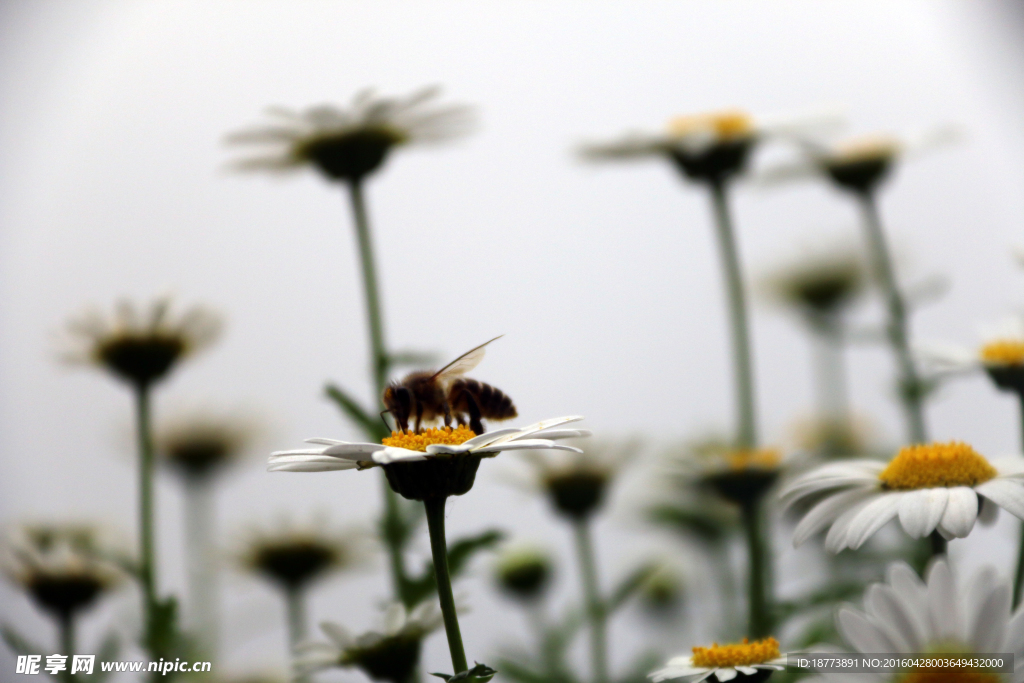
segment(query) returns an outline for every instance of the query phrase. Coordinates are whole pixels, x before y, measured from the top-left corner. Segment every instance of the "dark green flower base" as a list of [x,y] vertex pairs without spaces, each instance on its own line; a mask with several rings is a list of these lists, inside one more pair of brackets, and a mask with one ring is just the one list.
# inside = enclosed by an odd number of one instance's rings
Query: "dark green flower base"
[[423,461],[391,463],[383,467],[391,488],[406,499],[420,501],[445,498],[464,494],[472,488],[482,456],[466,454],[432,456]]

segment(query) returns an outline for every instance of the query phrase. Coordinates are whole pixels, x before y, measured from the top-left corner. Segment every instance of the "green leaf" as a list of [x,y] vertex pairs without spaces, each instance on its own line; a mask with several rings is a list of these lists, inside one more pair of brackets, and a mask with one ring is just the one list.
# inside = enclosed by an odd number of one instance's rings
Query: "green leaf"
[[638,568],[624,578],[615,588],[605,603],[605,614],[612,614],[622,607],[644,584],[657,570],[657,565],[647,564]]
[[[505,536],[504,532],[495,529],[491,529],[476,535],[458,539],[449,544],[448,555],[449,571],[453,579],[457,577],[467,568],[472,557],[478,552],[492,547],[502,540]],[[410,577],[406,582],[403,592],[404,601],[408,605],[415,605],[433,596],[436,591],[436,580],[432,562],[428,561],[424,566],[422,573],[417,577]]]
[[625,673],[616,679],[615,683],[649,683],[648,675],[650,671],[660,666],[664,660],[662,656],[655,652],[648,651],[635,658]]
[[[111,632],[102,642],[97,651],[96,656],[96,662],[117,660],[120,649],[120,642],[115,632]],[[96,666],[94,670],[95,682],[100,683],[108,677],[110,673],[102,671],[100,667]]]
[[16,631],[12,626],[4,624],[0,629],[0,635],[11,650],[20,655],[41,654],[45,651],[43,648],[31,642]]
[[153,659],[161,657],[165,659],[173,659],[173,654],[181,644],[177,626],[178,612],[178,605],[177,600],[174,596],[155,601],[149,619],[149,627],[146,634],[146,648]]
[[796,600],[781,601],[776,604],[776,620],[781,622],[800,615],[811,609],[826,606],[861,595],[864,588],[864,581],[845,581],[828,585],[812,592]]
[[325,394],[338,405],[341,410],[362,429],[367,438],[378,441],[390,434],[384,423],[379,417],[372,416],[354,399],[335,384],[329,383],[325,387]]
[[448,683],[486,683],[493,678],[497,671],[486,665],[475,662],[474,666],[468,670],[454,675],[442,673],[431,673],[432,676],[438,677],[443,679]]
[[666,527],[678,533],[693,537],[702,542],[710,544],[716,544],[724,541],[729,535],[735,526],[725,516],[714,511],[700,508],[681,506],[673,504],[660,504],[648,508],[647,517],[652,523]]
[[449,570],[453,578],[459,576],[467,567],[473,556],[480,551],[490,549],[505,538],[505,533],[497,529],[490,529],[476,535],[457,539],[449,544],[448,553]]

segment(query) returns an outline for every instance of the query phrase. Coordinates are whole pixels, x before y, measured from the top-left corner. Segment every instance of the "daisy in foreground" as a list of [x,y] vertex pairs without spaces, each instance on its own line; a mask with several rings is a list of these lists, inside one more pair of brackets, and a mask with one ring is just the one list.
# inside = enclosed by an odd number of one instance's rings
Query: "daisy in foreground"
[[[947,562],[941,557],[930,565],[924,583],[907,564],[900,563],[890,566],[885,583],[872,584],[864,594],[864,612],[848,607],[841,608],[837,616],[837,626],[844,639],[855,651],[865,653],[969,653],[983,655],[994,653],[1012,653],[1017,661],[1024,652],[1024,610],[1018,609],[1011,615],[1010,585],[990,567],[980,569],[966,585],[956,582]],[[1000,674],[971,670],[954,670],[949,673],[923,669],[908,671],[902,679],[907,683],[924,683],[928,681],[970,680],[979,683],[1000,683],[1005,680]],[[1018,666],[1014,675],[1004,677],[1017,683],[1024,680],[1024,671]],[[891,674],[873,676],[862,673],[868,679],[891,680]]]
[[984,502],[987,509],[993,503],[1024,520],[1024,457],[1009,457],[990,461],[963,442],[951,442],[903,447],[888,464],[872,460],[853,460],[825,465],[798,478],[786,487],[781,495],[786,507],[811,497],[818,501],[803,518],[794,532],[794,545],[799,545],[818,532],[830,526],[825,542],[827,550],[837,553],[846,548],[856,549],[884,525],[897,516],[904,530],[913,538],[920,538],[937,530],[945,540],[966,537],[973,528]]
[[470,671],[467,676],[482,680],[490,677],[472,673],[488,669],[484,664],[469,670],[464,649],[452,591],[445,534],[445,507],[448,496],[465,494],[472,488],[480,461],[505,450],[539,450],[554,449],[581,452],[579,448],[557,444],[558,440],[590,435],[584,430],[556,428],[584,419],[578,415],[542,421],[524,428],[506,428],[478,435],[465,426],[426,429],[419,432],[394,432],[380,443],[354,443],[325,439],[309,440],[322,448],[278,452],[271,455],[267,470],[305,472],[368,468],[382,465],[392,490],[406,498],[423,502],[425,507],[439,599],[455,675]]
[[780,653],[778,640],[770,637],[750,643],[746,638],[741,642],[723,645],[714,644],[709,647],[693,647],[693,656],[680,656],[669,660],[665,668],[653,672],[648,676],[656,683],[667,680],[681,679],[689,683],[699,683],[707,679],[723,683],[736,679],[745,683],[760,683],[770,677],[773,672],[783,670],[786,662],[786,655]]

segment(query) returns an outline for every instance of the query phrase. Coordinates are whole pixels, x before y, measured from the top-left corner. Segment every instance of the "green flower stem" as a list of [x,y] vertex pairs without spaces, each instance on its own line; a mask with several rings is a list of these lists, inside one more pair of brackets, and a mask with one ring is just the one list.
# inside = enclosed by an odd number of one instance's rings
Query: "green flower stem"
[[[355,226],[362,273],[372,359],[372,372],[377,406],[381,407],[381,399],[387,380],[390,357],[386,349],[377,273],[372,240],[362,181],[354,180],[348,183],[350,203]],[[413,606],[407,599],[407,579],[402,551],[402,539],[399,533],[384,533],[384,539],[388,554],[394,595],[409,608]],[[397,530],[403,527],[398,497],[392,490],[382,473],[381,480],[385,504],[382,526],[386,530]],[[377,434],[367,433],[367,438],[377,438]]]
[[748,549],[749,574],[748,593],[748,636],[752,638],[764,638],[772,633],[772,611],[770,605],[769,583],[770,571],[770,555],[764,539],[764,510],[759,498],[741,506],[741,518]]
[[756,448],[757,435],[752,356],[745,297],[740,264],[726,193],[725,181],[709,183],[712,196],[716,228],[721,254],[726,286],[731,328],[736,390],[737,430],[737,448]]
[[846,373],[843,354],[844,348],[841,325],[838,316],[833,315],[820,321],[820,325],[815,328],[814,341],[815,347],[818,402],[822,417],[838,424],[846,423],[849,407]]
[[142,585],[146,626],[146,643],[152,647],[155,626],[156,588],[155,563],[154,510],[154,453],[151,429],[150,388],[148,384],[138,384],[135,392],[138,447],[139,497],[139,533],[140,553],[138,573]]
[[923,403],[924,395],[923,384],[918,375],[910,349],[908,328],[909,324],[906,304],[897,284],[891,258],[882,226],[875,196],[871,191],[858,193],[869,247],[876,276],[885,296],[889,319],[886,329],[889,342],[896,356],[899,374],[899,395],[904,408],[907,424],[908,436],[910,443],[925,443],[927,439]]
[[[1022,595],[1024,592],[1024,521],[1021,524],[1021,536],[1019,544],[1018,557],[1014,585],[1013,601],[1012,605],[1014,609],[1021,603]],[[1019,404],[1021,411],[1022,441],[1024,441],[1024,391],[1018,393]]]
[[213,524],[213,486],[209,477],[187,477],[185,481],[185,504],[184,517],[188,592],[191,624],[197,644],[202,652],[211,658],[216,658],[218,633],[216,575],[214,563]]
[[363,280],[372,355],[374,384],[378,401],[387,381],[388,357],[385,344],[377,272],[362,182],[354,181],[348,184],[352,211],[356,230]]
[[75,652],[75,643],[74,616],[68,612],[60,615],[59,621],[60,649],[59,653],[67,656],[66,664],[67,668],[61,672],[61,679],[67,683],[73,683],[76,677],[71,672],[71,668]]
[[606,610],[599,588],[596,563],[588,518],[577,518],[573,523],[576,546],[589,618],[590,624],[592,671],[595,683],[607,683],[608,679],[607,653]]
[[468,666],[456,611],[449,568],[445,531],[445,512],[446,498],[441,497],[424,500],[438,595],[455,675],[468,670]]
[[[299,587],[291,587],[285,590],[288,630],[289,657],[293,662],[296,647],[306,636],[306,625],[304,596],[303,589]],[[296,669],[293,673],[295,683],[301,683],[306,680]]]

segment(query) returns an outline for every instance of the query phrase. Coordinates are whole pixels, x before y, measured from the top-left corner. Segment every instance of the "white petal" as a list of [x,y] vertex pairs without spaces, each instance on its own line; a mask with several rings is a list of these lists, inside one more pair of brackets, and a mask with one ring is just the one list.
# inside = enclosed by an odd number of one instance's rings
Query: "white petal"
[[352,469],[358,467],[358,462],[343,460],[329,456],[307,456],[298,455],[294,456],[284,456],[268,461],[267,472],[289,471],[294,472],[310,472],[333,471]]
[[404,605],[400,603],[393,603],[387,609],[384,620],[384,630],[386,635],[393,635],[402,629],[406,621],[407,614]]
[[987,498],[1020,519],[1024,519],[1024,486],[1011,479],[996,478],[975,487],[977,493]]
[[445,444],[431,444],[426,447],[426,453],[433,455],[434,454],[440,454],[451,455],[468,453],[471,449],[464,444],[453,445]]
[[737,672],[736,669],[729,667],[724,668],[719,668],[714,671],[715,676],[721,683],[725,683],[731,680],[737,676]]
[[381,444],[367,443],[343,443],[327,447],[323,450],[323,454],[356,460],[365,460],[370,459],[364,456],[369,456],[384,449]]
[[332,622],[325,621],[320,624],[321,629],[340,649],[344,649],[350,646],[353,642],[353,638],[347,629],[342,625]]
[[978,496],[972,488],[966,487],[954,487],[949,490],[949,500],[944,514],[940,523],[941,529],[947,532],[955,538],[962,538],[967,536],[973,528],[977,518],[978,508]]
[[858,652],[871,653],[894,652],[893,645],[879,628],[863,614],[848,608],[842,608],[837,615],[837,621],[840,632],[848,643]]
[[[692,667],[692,655],[681,655],[670,659],[667,663],[667,666],[678,668],[683,668]],[[693,670],[702,672],[707,667],[699,667]]]
[[866,540],[883,526],[897,516],[903,495],[893,492],[889,492],[881,495],[867,504],[851,519],[847,533],[846,545],[855,550],[861,546]]
[[947,640],[959,638],[961,634],[959,605],[956,599],[956,587],[948,563],[945,558],[940,558],[932,563],[928,569],[926,579],[932,639]]
[[1010,586],[1000,581],[978,605],[973,619],[968,622],[968,636],[975,652],[984,653],[997,652],[1005,637],[1010,611],[1011,595]]
[[897,651],[911,653],[922,651],[924,644],[923,626],[910,611],[906,609],[891,586],[880,584],[873,584],[865,594],[865,607],[870,615],[887,630],[889,639],[897,646]]
[[847,534],[851,522],[858,513],[868,504],[874,500],[878,499],[886,494],[877,492],[872,496],[865,499],[858,503],[853,505],[839,516],[832,525],[826,536],[825,542],[825,546],[828,551],[833,553],[837,553],[847,547]]
[[495,452],[515,450],[559,450],[575,452],[582,454],[582,450],[578,448],[559,444],[543,439],[530,439],[518,440],[501,443],[492,444],[474,449],[475,453]]
[[752,667],[742,666],[736,666],[735,669],[739,672],[745,675],[752,675],[756,673],[757,669]]
[[375,462],[384,465],[394,462],[404,462],[421,461],[427,459],[427,453],[424,452],[389,446],[383,450],[374,453],[372,457]]
[[931,533],[939,523],[946,509],[949,493],[947,488],[932,488],[905,492],[899,510],[900,523],[907,534],[916,539]]
[[484,433],[468,440],[463,443],[464,446],[472,446],[489,443],[499,438],[512,434],[517,434],[521,430],[517,428],[505,428]]
[[320,445],[329,446],[338,445],[346,443],[346,442],[339,440],[327,438],[310,438],[305,440],[305,443],[316,444]]
[[535,423],[519,430],[518,434],[504,436],[491,443],[492,444],[521,439],[541,431],[567,423],[579,421],[585,419],[581,416],[565,416],[567,417],[554,418]]
[[794,546],[799,546],[812,536],[824,528],[852,505],[874,494],[873,490],[855,489],[834,494],[824,499],[814,506],[802,519],[794,531],[793,542]]

